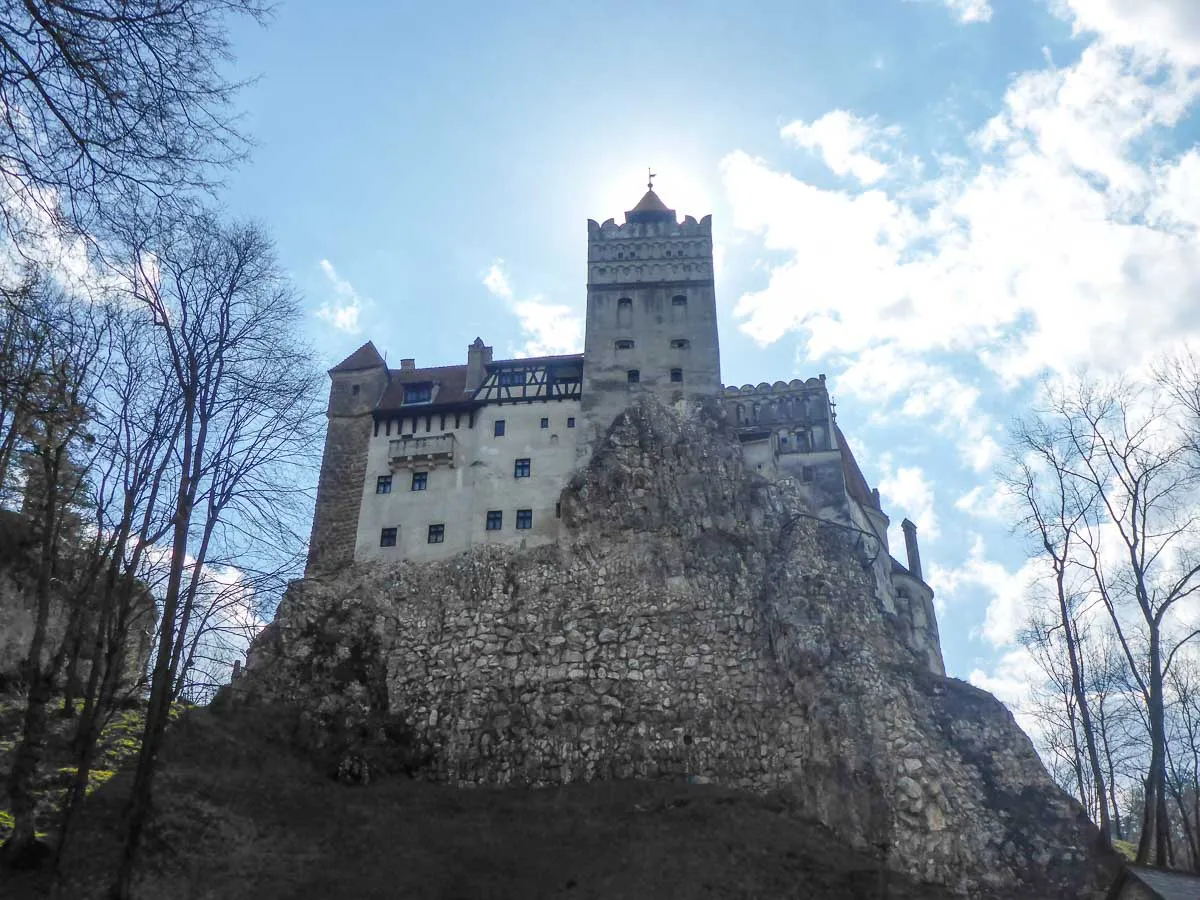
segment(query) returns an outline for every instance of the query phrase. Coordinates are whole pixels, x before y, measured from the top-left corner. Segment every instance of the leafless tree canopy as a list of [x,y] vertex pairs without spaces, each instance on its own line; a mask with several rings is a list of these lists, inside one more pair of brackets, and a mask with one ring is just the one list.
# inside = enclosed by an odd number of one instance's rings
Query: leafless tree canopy
[[1045,578],[1023,639],[1046,676],[1035,691],[1033,709],[1043,726],[1043,745],[1063,786],[1075,793],[1110,838],[1136,840],[1139,861],[1200,867],[1196,795],[1197,681],[1194,671],[1200,623],[1200,363],[1189,352],[1161,362],[1149,383],[1081,377],[1072,387],[1047,385],[1045,406],[1015,424],[1007,473],[1008,486],[1021,503],[1032,555],[1043,562]]
[[[6,213],[14,211],[13,200],[39,209],[54,221],[84,228],[94,227],[97,216],[111,216],[118,198],[130,199],[146,192],[161,199],[187,189],[211,186],[220,169],[240,159],[246,144],[236,129],[231,101],[239,85],[226,77],[229,58],[226,24],[232,13],[263,19],[265,8],[253,0],[0,0],[0,111],[5,125],[0,131],[0,171],[7,194]],[[10,234],[19,224],[9,215]]]

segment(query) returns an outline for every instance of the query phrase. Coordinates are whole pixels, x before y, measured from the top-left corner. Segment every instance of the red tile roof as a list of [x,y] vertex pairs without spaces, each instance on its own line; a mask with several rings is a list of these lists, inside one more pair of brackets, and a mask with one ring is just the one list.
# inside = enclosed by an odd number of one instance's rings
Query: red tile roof
[[872,508],[878,508],[872,492],[856,461],[848,443],[840,428],[836,424],[834,428],[842,458],[842,465],[847,491],[852,498],[865,506]]
[[331,374],[335,372],[347,372],[367,369],[385,365],[385,361],[372,342],[368,341],[340,363],[328,371]]

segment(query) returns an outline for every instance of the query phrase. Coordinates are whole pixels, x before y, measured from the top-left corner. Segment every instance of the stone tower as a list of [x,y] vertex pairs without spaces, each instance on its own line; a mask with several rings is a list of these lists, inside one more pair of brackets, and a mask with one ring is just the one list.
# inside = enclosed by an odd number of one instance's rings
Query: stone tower
[[720,396],[721,386],[710,215],[698,221],[687,215],[681,223],[648,184],[649,190],[625,217],[625,223],[588,221],[588,274],[582,410],[593,430],[602,432],[639,392],[653,392],[667,402],[686,397]]
[[372,411],[380,401],[390,378],[386,364],[372,342],[368,342],[328,372],[331,379],[327,432],[322,460],[306,574],[335,569],[353,561],[357,526],[361,507],[369,444],[373,425]]

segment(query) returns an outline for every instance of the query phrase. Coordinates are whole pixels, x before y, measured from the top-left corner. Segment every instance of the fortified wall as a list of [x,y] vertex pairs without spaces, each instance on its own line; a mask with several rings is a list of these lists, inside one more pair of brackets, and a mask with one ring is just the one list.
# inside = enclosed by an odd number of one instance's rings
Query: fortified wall
[[802,475],[763,476],[722,403],[673,407],[645,397],[618,416],[561,494],[563,535],[556,543],[534,548],[480,547],[445,561],[359,565],[292,584],[269,628],[256,641],[237,693],[245,703],[285,704],[299,710],[308,741],[334,758],[362,757],[383,768],[403,762],[414,775],[454,785],[553,784],[593,778],[665,778],[786,792],[809,814],[858,848],[886,848],[887,865],[972,897],[1090,897],[1102,878],[1096,832],[1075,802],[1056,787],[1006,708],[987,693],[936,673],[903,610],[890,608],[880,581],[880,550],[863,530],[819,515]]

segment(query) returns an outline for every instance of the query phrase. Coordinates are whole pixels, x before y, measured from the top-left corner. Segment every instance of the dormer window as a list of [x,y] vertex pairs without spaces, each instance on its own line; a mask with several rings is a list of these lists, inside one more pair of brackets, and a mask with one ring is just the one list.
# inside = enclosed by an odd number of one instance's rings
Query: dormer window
[[432,398],[432,383],[419,383],[415,384],[404,385],[403,403],[407,404],[430,403]]
[[619,351],[624,350],[632,350],[635,346],[635,341],[628,339],[624,339],[615,341],[615,349]]

